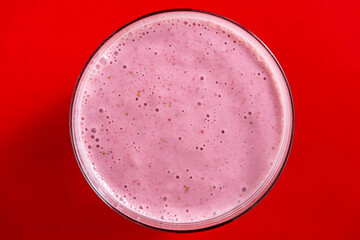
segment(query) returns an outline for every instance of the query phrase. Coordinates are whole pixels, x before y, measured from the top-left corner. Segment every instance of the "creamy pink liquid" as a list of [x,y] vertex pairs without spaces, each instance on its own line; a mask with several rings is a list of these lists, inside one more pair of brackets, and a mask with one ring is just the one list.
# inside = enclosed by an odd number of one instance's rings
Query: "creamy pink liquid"
[[116,208],[125,208],[153,219],[170,222],[189,222],[205,220],[221,215],[250,200],[264,183],[276,165],[284,134],[283,125],[284,105],[277,81],[265,60],[247,40],[236,32],[197,13],[169,13],[159,17],[153,16],[151,21],[138,22],[135,28],[132,24],[118,33],[102,48],[85,70],[80,83],[75,104],[75,138],[81,160],[87,173],[100,193],[105,195]]

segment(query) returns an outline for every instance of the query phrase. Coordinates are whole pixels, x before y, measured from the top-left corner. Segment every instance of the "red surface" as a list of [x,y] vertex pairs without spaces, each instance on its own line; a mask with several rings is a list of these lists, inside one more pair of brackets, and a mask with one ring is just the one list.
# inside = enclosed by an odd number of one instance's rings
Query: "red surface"
[[[1,49],[0,66],[1,73],[0,84],[1,133],[0,138],[1,161],[0,188],[0,239],[97,239],[114,237],[118,239],[224,239],[230,238],[303,239],[360,239],[360,194],[359,181],[360,159],[358,149],[360,131],[359,127],[360,109],[359,87],[360,65],[360,1],[284,1],[192,1],[184,0],[179,4],[156,1],[53,1],[7,1],[0,2]],[[73,154],[69,136],[68,117],[72,92],[81,69],[92,52],[110,33],[127,22],[146,13],[176,7],[184,7],[208,10],[233,19],[249,29],[267,44],[282,65],[290,83],[295,103],[296,121],[294,144],[287,166],[276,185],[263,201],[252,210],[234,222],[214,230],[191,234],[172,234],[149,229],[135,224],[120,216],[103,203],[91,189],[80,171]]]

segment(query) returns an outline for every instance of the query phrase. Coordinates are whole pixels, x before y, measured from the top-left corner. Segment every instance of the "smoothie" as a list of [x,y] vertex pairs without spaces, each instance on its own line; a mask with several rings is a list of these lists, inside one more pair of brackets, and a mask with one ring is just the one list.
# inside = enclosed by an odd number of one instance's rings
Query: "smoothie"
[[245,211],[273,182],[284,163],[290,142],[291,122],[290,98],[284,77],[270,54],[254,37],[235,24],[221,18],[204,13],[177,11],[153,15],[126,26],[111,37],[94,55],[84,70],[75,93],[72,111],[72,128],[74,145],[78,159],[85,175],[102,198],[113,207],[127,216],[141,222],[141,218],[170,223],[186,223],[206,221],[236,211]]

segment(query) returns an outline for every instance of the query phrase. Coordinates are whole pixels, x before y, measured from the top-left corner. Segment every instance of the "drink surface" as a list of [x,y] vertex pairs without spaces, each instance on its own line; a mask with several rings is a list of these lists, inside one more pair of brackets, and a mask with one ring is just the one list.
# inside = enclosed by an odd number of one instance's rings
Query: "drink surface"
[[116,34],[99,50],[83,73],[77,92],[74,110],[74,136],[78,153],[86,173],[94,181],[99,193],[104,195],[117,209],[125,208],[144,216],[164,222],[194,222],[210,219],[225,213],[242,204],[245,206],[264,185],[278,163],[278,157],[284,137],[284,102],[276,77],[265,59],[244,36],[222,24],[222,19],[216,22],[205,14],[195,13],[168,13],[133,23]]

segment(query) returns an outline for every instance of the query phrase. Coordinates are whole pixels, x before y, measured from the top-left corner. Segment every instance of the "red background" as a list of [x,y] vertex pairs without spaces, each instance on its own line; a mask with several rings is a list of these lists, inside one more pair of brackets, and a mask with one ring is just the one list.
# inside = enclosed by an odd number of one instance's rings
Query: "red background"
[[[223,239],[235,238],[298,239],[360,239],[360,197],[359,178],[360,158],[358,153],[360,105],[359,94],[360,58],[360,26],[359,22],[360,2],[347,0],[321,1],[254,0],[250,1],[182,1],[178,4],[155,0],[147,1],[74,1],[70,0],[38,1],[7,1],[0,1],[1,50],[0,61],[1,76],[0,81],[0,148],[1,152],[0,197],[0,239],[97,239],[114,237],[118,239]],[[280,62],[288,78],[294,98],[296,118],[294,143],[287,166],[274,188],[259,205],[239,219],[222,227],[205,232],[186,234],[174,234],[148,229],[125,219],[106,206],[91,189],[79,170],[73,153],[69,134],[68,119],[71,96],[79,73],[93,51],[112,32],[134,18],[154,11],[179,7],[201,9],[221,14],[242,24],[264,41]]]

